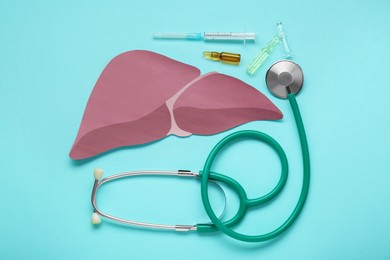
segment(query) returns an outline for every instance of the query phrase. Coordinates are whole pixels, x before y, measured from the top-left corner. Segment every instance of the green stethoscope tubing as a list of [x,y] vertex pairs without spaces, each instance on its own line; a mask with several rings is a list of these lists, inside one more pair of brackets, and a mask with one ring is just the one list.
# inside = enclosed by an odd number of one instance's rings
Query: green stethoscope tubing
[[[227,235],[238,240],[249,242],[260,242],[269,240],[275,238],[289,228],[296,219],[302,210],[308,194],[310,179],[310,163],[308,145],[305,130],[299,108],[294,94],[289,94],[288,97],[294,116],[297,127],[300,140],[303,162],[303,180],[301,192],[297,203],[293,211],[284,223],[274,230],[268,233],[259,235],[247,235],[236,232],[230,228],[244,217],[248,208],[260,205],[265,203],[277,196],[283,188],[286,182],[288,173],[288,162],[284,151],[277,141],[265,134],[258,131],[246,130],[237,132],[230,135],[221,140],[213,149],[207,159],[201,174],[201,195],[203,204],[206,212],[213,223],[218,229]],[[230,177],[209,171],[216,157],[224,146],[239,138],[248,138],[260,140],[270,145],[276,152],[281,162],[282,170],[281,176],[278,183],[272,191],[261,197],[253,199],[248,199],[246,193],[240,184]],[[230,220],[222,222],[215,214],[211,206],[208,193],[208,178],[224,182],[236,190],[240,199],[240,205],[237,213]],[[210,224],[198,224],[196,229],[200,232],[210,231]]]

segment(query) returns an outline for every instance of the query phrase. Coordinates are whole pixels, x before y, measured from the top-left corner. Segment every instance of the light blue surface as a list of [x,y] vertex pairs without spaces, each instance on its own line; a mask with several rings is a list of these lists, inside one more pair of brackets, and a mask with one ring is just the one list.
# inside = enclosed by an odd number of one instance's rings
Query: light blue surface
[[[389,89],[390,0],[356,1],[191,1],[4,1],[0,1],[0,119],[0,178],[0,259],[390,259],[390,173],[390,102],[387,94]],[[271,96],[264,84],[265,70],[274,62],[282,58],[282,50],[277,48],[254,77],[245,74],[245,67],[257,53],[275,34],[275,22],[279,19],[283,22],[298,63],[302,66],[305,76],[305,87],[297,97],[307,131],[312,163],[312,180],[307,204],[297,221],[286,234],[269,243],[251,244],[236,241],[220,233],[205,235],[148,231],[124,227],[104,222],[98,229],[90,226],[90,192],[93,184],[92,173],[95,167],[105,168],[107,175],[129,170],[145,169],[201,169],[209,151],[223,136],[240,129],[259,130],[271,135],[283,145],[289,159],[291,171],[286,189],[275,202],[248,216],[238,230],[254,234],[271,230],[287,217],[297,200],[302,178],[299,142],[288,101],[279,100]],[[262,91],[282,110],[285,116],[281,122],[253,122],[214,136],[170,137],[146,146],[118,150],[81,164],[70,160],[68,154],[77,132],[87,100],[101,71],[114,56],[132,49],[151,50],[200,68],[202,73],[217,71],[237,77]],[[201,205],[199,184],[186,180],[145,178],[114,184],[103,191],[102,207],[130,217],[164,222],[195,223],[208,220]],[[246,188],[250,196],[259,195],[271,189],[277,180],[280,168],[277,158],[270,148],[253,142],[243,142],[226,151],[216,166],[216,170],[234,177]],[[150,36],[155,32],[244,31],[259,33],[257,44],[225,44],[184,41],[156,41]],[[204,50],[237,52],[242,54],[242,64],[237,67],[206,60],[201,55]]]

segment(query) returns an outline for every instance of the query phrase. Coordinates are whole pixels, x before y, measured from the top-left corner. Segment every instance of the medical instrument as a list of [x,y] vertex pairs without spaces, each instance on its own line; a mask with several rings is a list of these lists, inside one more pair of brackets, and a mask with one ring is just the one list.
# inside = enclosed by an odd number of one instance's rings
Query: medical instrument
[[202,32],[192,33],[163,33],[160,32],[152,34],[155,39],[177,39],[194,40],[217,41],[243,41],[245,44],[248,40],[250,42],[254,42],[256,37],[256,33],[252,32],[208,32],[200,33]]
[[264,61],[266,60],[273,49],[279,41],[279,37],[277,34],[272,40],[268,42],[266,46],[261,49],[254,59],[247,67],[247,73],[251,75],[253,75]]
[[288,59],[292,58],[293,54],[289,45],[289,43],[285,32],[284,31],[281,21],[277,21],[276,28],[277,26],[278,36],[279,36],[283,51],[283,53],[284,57]]
[[240,62],[241,56],[240,54],[225,52],[220,52],[222,53],[217,52],[213,52],[205,51],[203,54],[205,58],[210,59],[216,61],[220,61],[224,63],[237,65]]
[[[210,232],[217,229],[229,236],[238,240],[249,242],[259,242],[268,240],[274,238],[282,233],[290,227],[303,209],[308,193],[310,181],[310,163],[308,145],[303,122],[295,96],[301,88],[303,84],[303,76],[301,68],[295,63],[288,61],[279,61],[271,66],[266,75],[266,83],[271,92],[278,97],[288,99],[292,109],[298,131],[300,141],[303,164],[303,178],[301,191],[297,204],[288,218],[278,227],[272,231],[265,234],[255,235],[247,235],[234,231],[232,227],[240,222],[244,217],[247,211],[269,202],[277,196],[281,191],[286,183],[288,172],[288,164],[286,154],[278,142],[268,135],[258,131],[248,130],[239,131],[231,134],[222,139],[211,151],[206,161],[202,171],[197,172],[187,171],[177,171],[171,172],[159,171],[155,174],[161,174],[194,177],[201,179],[201,195],[204,208],[212,223],[203,223],[191,225],[175,225],[171,226],[151,224],[126,220],[114,217],[102,212],[97,208],[96,199],[96,192],[101,185],[111,180],[131,176],[132,172],[114,175],[101,180],[102,172],[95,173],[95,181],[92,191],[91,200],[94,211],[92,218],[92,222],[99,223],[97,214],[112,220],[131,225],[180,231],[187,231]],[[256,198],[248,198],[246,193],[242,186],[236,181],[230,177],[222,174],[211,171],[214,161],[224,147],[237,141],[237,140],[248,139],[264,142],[273,148],[276,152],[281,162],[281,175],[279,180],[275,187],[267,194]],[[223,220],[216,216],[211,206],[209,198],[208,186],[210,180],[226,184],[236,192],[240,200],[240,205],[236,214],[230,220]],[[281,95],[283,87],[285,92]],[[154,172],[145,172],[149,174]]]

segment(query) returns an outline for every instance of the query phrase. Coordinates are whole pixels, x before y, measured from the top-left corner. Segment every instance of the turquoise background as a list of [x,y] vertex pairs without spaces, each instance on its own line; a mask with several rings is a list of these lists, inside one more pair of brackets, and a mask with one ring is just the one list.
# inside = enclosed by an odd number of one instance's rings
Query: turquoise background
[[[390,0],[358,1],[254,1],[172,1],[2,1],[0,5],[0,159],[0,259],[390,259],[390,173],[390,109],[389,94]],[[242,129],[259,130],[271,135],[283,146],[289,159],[291,170],[286,188],[274,202],[250,214],[236,230],[250,234],[259,234],[276,228],[290,213],[298,198],[302,176],[300,149],[291,110],[287,101],[274,98],[267,90],[264,81],[265,72],[272,63],[283,57],[279,45],[253,78],[246,74],[245,67],[257,53],[275,34],[275,22],[279,19],[283,22],[295,55],[294,60],[301,65],[305,74],[304,88],[297,98],[307,131],[312,163],[312,181],[307,204],[295,224],[282,236],[270,242],[250,244],[234,240],[221,233],[208,234],[161,232],[125,227],[104,221],[97,229],[90,224],[90,194],[93,183],[92,172],[95,167],[105,168],[107,176],[119,172],[142,169],[201,169],[209,152],[218,141],[229,133]],[[119,53],[135,49],[151,50],[197,67],[204,73],[215,71],[234,76],[257,88],[273,101],[284,112],[284,119],[279,122],[266,121],[252,122],[214,136],[169,137],[149,145],[119,149],[80,163],[73,161],[67,156],[76,136],[86,103],[97,79],[108,62]],[[208,220],[201,203],[199,182],[169,178],[134,178],[102,188],[99,201],[101,208],[111,213],[136,219],[177,224],[196,223]],[[280,167],[276,154],[268,147],[259,143],[244,141],[226,150],[214,168],[236,179],[245,187],[250,197],[259,196],[270,190],[278,179]],[[183,41],[158,41],[152,39],[152,32],[244,31],[256,31],[258,38],[255,44],[214,43]],[[238,67],[205,60],[201,55],[204,50],[242,53],[242,62]],[[234,200],[228,202],[228,214],[235,211],[234,196],[227,194]],[[215,208],[221,207],[220,195],[216,192]]]

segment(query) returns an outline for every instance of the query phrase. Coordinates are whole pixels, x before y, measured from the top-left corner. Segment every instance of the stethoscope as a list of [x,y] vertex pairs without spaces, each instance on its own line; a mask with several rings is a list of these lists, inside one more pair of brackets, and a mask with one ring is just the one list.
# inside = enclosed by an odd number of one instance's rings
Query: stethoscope
[[[251,242],[259,242],[272,239],[281,234],[291,226],[302,210],[308,194],[310,179],[310,164],[307,140],[300,112],[295,96],[301,89],[303,84],[303,73],[301,67],[297,64],[290,61],[285,60],[274,63],[266,73],[266,82],[267,86],[274,96],[284,99],[288,99],[292,109],[297,127],[301,145],[303,164],[303,183],[299,199],[293,211],[284,223],[269,233],[257,235],[246,235],[235,231],[231,228],[241,221],[245,215],[248,209],[253,208],[268,202],[277,196],[283,188],[287,180],[288,170],[288,163],[286,155],[280,144],[270,136],[261,132],[252,130],[245,130],[236,132],[229,135],[222,139],[211,151],[206,161],[202,171],[194,172],[186,170],[172,171],[139,171],[127,172],[114,175],[102,179],[103,171],[98,169],[94,173],[95,180],[92,192],[91,200],[94,211],[92,215],[92,224],[99,224],[101,221],[100,216],[125,224],[141,227],[180,231],[188,231],[209,232],[219,230],[231,237],[242,241]],[[191,225],[172,225],[156,224],[134,221],[116,217],[103,212],[97,207],[96,196],[97,191],[102,185],[112,181],[138,175],[173,175],[183,177],[193,177],[201,180],[201,195],[204,208],[211,222],[207,223]],[[280,160],[282,170],[280,178],[276,186],[267,194],[257,198],[248,198],[246,193],[242,186],[235,180],[228,176],[211,171],[212,166],[216,157],[225,146],[237,140],[238,139],[250,139],[260,141],[265,143],[272,147],[276,152]],[[235,191],[240,199],[240,203],[238,211],[231,219],[223,221],[220,216],[216,215],[210,203],[208,187],[211,181],[224,183]]]

